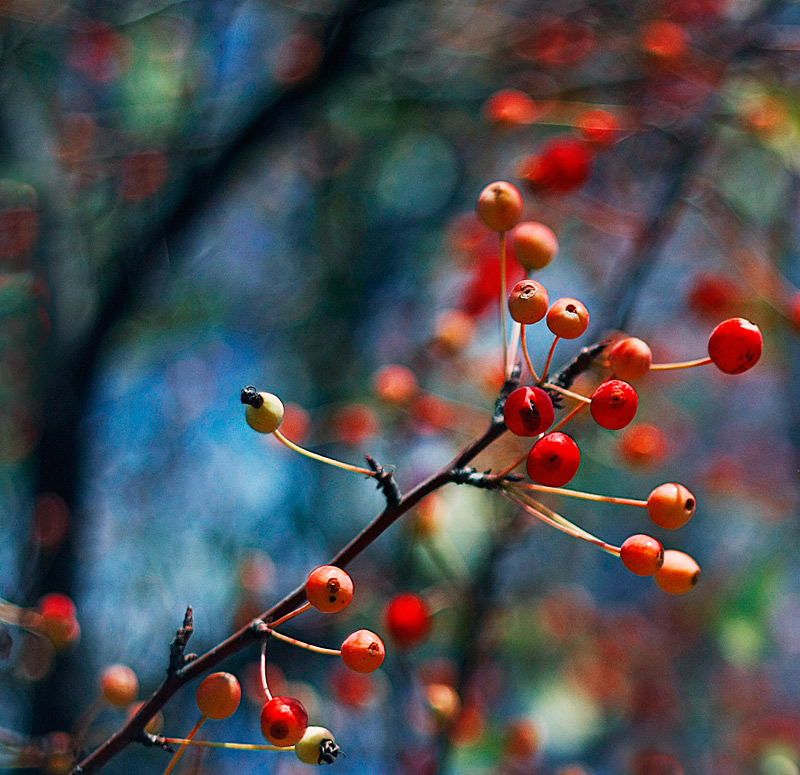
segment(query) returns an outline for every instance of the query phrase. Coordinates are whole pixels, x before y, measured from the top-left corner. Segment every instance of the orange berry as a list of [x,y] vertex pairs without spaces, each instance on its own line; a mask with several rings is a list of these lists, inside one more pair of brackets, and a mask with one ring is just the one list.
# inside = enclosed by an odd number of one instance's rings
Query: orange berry
[[377,635],[365,629],[354,632],[346,638],[341,647],[341,656],[344,663],[350,669],[360,673],[369,673],[379,668],[385,658],[385,648],[383,642]]
[[650,519],[657,525],[665,529],[677,529],[687,523],[695,512],[696,502],[691,492],[681,484],[673,483],[665,483],[655,488],[647,498],[647,508]]
[[670,594],[683,594],[691,590],[697,583],[700,572],[700,568],[696,561],[687,554],[676,550],[666,550],[664,554],[664,560],[660,569],[656,572],[654,577],[657,584],[662,590]]
[[[163,715],[159,710],[147,723],[144,728],[144,731],[150,734],[157,735],[163,730]],[[144,704],[144,702],[139,701],[130,706],[127,717],[129,720],[135,716]]]
[[589,312],[581,302],[571,298],[562,298],[554,302],[547,314],[546,318],[547,326],[553,334],[564,339],[574,339],[579,337],[588,329],[589,319]]
[[357,446],[364,442],[367,438],[376,434],[379,430],[379,423],[375,413],[370,407],[359,403],[354,403],[342,407],[337,410],[332,418],[332,422],[335,434],[344,442],[353,446]]
[[639,44],[641,49],[654,60],[666,64],[675,64],[686,56],[688,49],[688,39],[686,31],[682,26],[676,23],[662,20],[657,20],[644,25],[640,31],[639,38]]
[[408,404],[417,392],[418,386],[416,376],[409,368],[399,365],[388,365],[381,368],[375,375],[373,381],[374,390],[378,397],[387,404],[399,406]]
[[667,453],[667,444],[664,434],[658,427],[647,424],[636,424],[628,427],[621,435],[618,448],[621,457],[628,464],[635,467],[642,467],[652,465],[661,461]]
[[206,677],[197,688],[196,695],[196,703],[201,713],[210,719],[219,720],[227,718],[233,714],[238,707],[241,697],[241,687],[235,676],[226,672],[217,672]]
[[353,595],[353,581],[347,572],[335,566],[325,565],[317,568],[311,572],[305,586],[306,596],[312,606],[324,613],[334,613],[342,610],[351,602]]
[[558,241],[554,232],[544,224],[537,222],[522,222],[514,229],[512,239],[515,256],[518,263],[528,271],[539,270],[549,265],[556,255],[558,250]]
[[464,312],[457,310],[446,310],[440,314],[436,321],[434,341],[446,354],[450,355],[458,353],[465,349],[471,342],[474,334],[475,325],[471,316]]
[[516,187],[506,181],[497,181],[485,187],[479,196],[476,207],[476,211],[479,218],[488,228],[500,232],[508,231],[518,223],[522,213],[523,205],[521,195]]
[[588,143],[599,148],[604,148],[613,145],[619,134],[619,125],[614,115],[607,111],[599,109],[585,110],[579,115],[576,121],[576,127]]
[[608,354],[610,365],[618,378],[629,382],[641,378],[649,372],[652,361],[652,354],[648,345],[641,339],[634,337],[628,337],[614,344]]
[[517,90],[511,89],[505,89],[492,94],[483,106],[483,113],[486,119],[492,123],[511,127],[533,123],[538,115],[538,110],[535,102],[527,95]]
[[663,547],[659,541],[647,535],[637,534],[630,537],[623,542],[620,553],[620,558],[626,569],[638,576],[647,576],[655,574],[663,564],[664,556]]
[[508,298],[508,307],[512,319],[522,324],[527,325],[535,323],[544,318],[547,313],[549,304],[549,296],[544,286],[534,280],[522,280],[515,285]]
[[107,668],[102,672],[100,681],[102,696],[113,705],[123,707],[128,705],[135,700],[139,688],[137,676],[131,668],[121,664],[116,664]]

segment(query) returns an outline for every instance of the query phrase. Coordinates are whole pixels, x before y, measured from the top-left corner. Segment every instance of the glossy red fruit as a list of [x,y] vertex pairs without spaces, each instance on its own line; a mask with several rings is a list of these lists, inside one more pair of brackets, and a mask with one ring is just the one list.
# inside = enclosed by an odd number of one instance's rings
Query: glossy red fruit
[[476,211],[479,218],[488,228],[499,232],[511,230],[519,221],[522,213],[523,205],[521,195],[516,187],[506,181],[497,181],[486,186],[479,196],[476,207]]
[[518,436],[527,437],[535,436],[546,431],[552,424],[554,420],[554,407],[550,397],[542,388],[525,386],[516,389],[508,396],[504,408],[504,417],[506,425],[511,432]]
[[196,703],[201,713],[208,718],[218,720],[227,718],[235,712],[240,702],[241,696],[241,687],[235,676],[226,672],[217,672],[206,677],[197,688],[196,695]]
[[555,432],[546,435],[536,442],[528,455],[526,469],[529,477],[535,482],[548,486],[560,487],[566,484],[573,478],[577,471],[580,463],[580,450],[572,438],[563,433]]
[[292,746],[301,740],[308,726],[308,715],[301,702],[291,697],[274,697],[264,705],[260,717],[260,722],[262,733],[269,743],[278,746]]
[[351,602],[353,595],[353,581],[347,572],[335,566],[325,565],[317,568],[309,574],[305,587],[306,595],[309,603],[318,610],[325,613],[334,613],[342,610]]
[[391,599],[384,610],[384,625],[392,642],[400,648],[406,649],[415,646],[427,637],[431,628],[431,612],[424,600],[415,594],[407,593],[398,595]]
[[343,663],[351,670],[361,673],[369,673],[379,668],[385,658],[385,647],[380,637],[368,630],[363,629],[354,632],[346,638],[341,647],[341,655]]
[[590,411],[593,418],[601,427],[611,430],[618,430],[629,424],[635,415],[638,407],[638,396],[634,388],[628,383],[622,380],[607,380],[594,391],[591,397]]
[[547,326],[553,334],[564,339],[574,339],[579,337],[588,329],[589,315],[587,308],[578,300],[565,297],[555,301],[550,308],[546,317]]
[[616,377],[629,382],[641,378],[649,372],[652,361],[652,354],[649,346],[641,339],[634,337],[627,337],[614,344],[608,354],[610,366]]
[[653,575],[662,566],[664,559],[664,552],[662,544],[654,538],[641,534],[631,536],[625,540],[620,548],[620,558],[624,566],[635,575],[642,576]]
[[683,594],[691,590],[697,583],[700,573],[700,568],[696,561],[687,554],[676,550],[666,550],[664,554],[664,560],[660,569],[655,573],[654,577],[657,584],[662,590],[670,594]]
[[544,318],[547,313],[549,304],[549,296],[544,286],[534,280],[522,280],[513,287],[508,299],[508,308],[513,320],[524,325],[531,325]]
[[761,355],[763,342],[761,333],[757,325],[741,317],[735,317],[722,322],[711,333],[708,344],[708,353],[713,363],[723,372],[729,374],[740,374],[752,368],[758,361]]

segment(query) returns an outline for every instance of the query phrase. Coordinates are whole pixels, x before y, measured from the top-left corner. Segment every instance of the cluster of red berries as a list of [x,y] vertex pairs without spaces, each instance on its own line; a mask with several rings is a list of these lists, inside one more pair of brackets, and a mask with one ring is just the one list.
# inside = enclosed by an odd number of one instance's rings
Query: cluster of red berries
[[[589,313],[585,305],[573,298],[560,298],[551,304],[544,285],[528,278],[515,284],[507,299],[508,312],[520,328],[520,343],[533,384],[519,387],[508,395],[504,407],[504,423],[518,437],[537,437],[526,458],[526,471],[534,489],[563,488],[577,474],[581,457],[577,442],[558,429],[588,404],[593,420],[603,428],[616,431],[629,425],[637,413],[639,398],[631,383],[652,371],[682,368],[713,363],[725,374],[740,374],[752,368],[760,358],[763,338],[757,326],[744,318],[730,318],[714,328],[708,340],[708,356],[694,361],[654,365],[650,347],[639,338],[625,337],[607,349],[609,373],[588,397],[574,392],[561,385],[546,382],[550,361],[558,339],[577,339],[589,328]],[[476,211],[482,223],[501,234],[501,251],[504,245],[502,234],[511,230],[517,259],[528,271],[547,265],[557,252],[557,238],[543,224],[519,223],[523,209],[522,197],[513,185],[501,181],[488,185],[479,196]],[[589,535],[590,541],[617,555],[629,571],[641,576],[654,575],[659,586],[669,593],[687,592],[696,582],[700,566],[689,556],[671,549],[665,552],[660,542],[648,535],[632,535],[617,549]],[[695,498],[681,484],[669,483],[655,488],[646,501],[590,495],[591,499],[645,506],[653,522],[661,528],[675,529],[685,524],[695,511]],[[525,327],[544,320],[554,338],[542,376],[537,376],[526,350]],[[589,534],[548,510],[519,491],[515,494],[530,512],[581,538]],[[555,418],[554,396],[579,402],[577,406],[551,431]],[[561,491],[581,498],[587,494]]]

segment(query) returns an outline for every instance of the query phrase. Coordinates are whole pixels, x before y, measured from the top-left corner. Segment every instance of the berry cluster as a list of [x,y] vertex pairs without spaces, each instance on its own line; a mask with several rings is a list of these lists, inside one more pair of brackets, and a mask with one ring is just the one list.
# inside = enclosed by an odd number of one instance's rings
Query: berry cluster
[[[629,425],[637,413],[639,397],[632,383],[650,372],[688,368],[712,363],[725,374],[740,374],[755,366],[762,352],[762,336],[756,325],[742,318],[731,318],[719,324],[709,336],[707,357],[678,363],[654,363],[649,345],[637,337],[624,337],[606,348],[607,360],[601,380],[589,396],[574,392],[566,385],[548,381],[550,364],[559,339],[576,339],[585,333],[589,325],[589,312],[584,304],[573,298],[560,298],[550,304],[548,292],[542,284],[528,278],[515,284],[507,298],[508,313],[519,328],[519,341],[532,384],[521,386],[508,395],[503,410],[505,425],[515,436],[536,438],[525,458],[527,474],[532,485],[506,479],[522,460],[503,470],[501,492],[531,515],[571,535],[586,540],[619,557],[626,569],[639,576],[654,576],[659,588],[674,595],[687,592],[696,584],[700,568],[690,556],[676,550],[664,550],[660,542],[651,536],[637,534],[626,539],[620,547],[606,544],[532,497],[531,492],[546,492],[646,508],[653,523],[664,529],[678,529],[693,516],[696,500],[683,485],[668,482],[652,490],[646,501],[608,496],[563,489],[578,472],[581,456],[577,442],[560,430],[588,405],[592,419],[601,427],[615,432]],[[511,230],[517,259],[528,271],[546,266],[557,253],[557,239],[543,224],[519,223],[523,211],[522,197],[513,185],[501,181],[488,185],[479,196],[476,208],[479,219],[489,228],[500,233],[501,265],[504,261],[505,233]],[[527,352],[526,327],[544,320],[553,340],[540,377],[537,373]],[[557,405],[565,399],[577,404],[554,425]],[[501,283],[501,319],[505,322],[504,291]]]

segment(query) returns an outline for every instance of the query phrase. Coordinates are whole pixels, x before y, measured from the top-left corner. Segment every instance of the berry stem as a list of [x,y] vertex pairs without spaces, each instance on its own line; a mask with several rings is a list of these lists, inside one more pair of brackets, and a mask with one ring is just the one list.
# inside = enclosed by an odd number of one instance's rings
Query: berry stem
[[18,606],[6,600],[0,599],[0,623],[8,624],[13,626],[17,626],[35,635],[44,636],[46,632],[44,622],[44,618],[36,611]]
[[196,741],[189,738],[184,739],[178,738],[158,737],[157,742],[163,743],[187,746],[189,745],[207,748],[221,748],[233,750],[250,751],[294,751],[294,746],[288,747],[281,747],[264,744],[254,744],[204,741]]
[[506,231],[499,231],[499,252],[500,274],[500,292],[499,307],[501,322],[502,350],[502,361],[504,370],[506,369],[508,361],[507,327],[506,316],[506,298],[507,294],[506,281]]
[[550,383],[543,383],[541,387],[553,390],[567,397],[584,403],[585,404],[591,404],[591,399],[585,396],[581,395],[569,390]]
[[559,336],[555,336],[548,353],[544,367],[542,376],[538,383],[541,385],[545,382],[548,376],[549,370],[554,353],[555,348],[560,338]]
[[524,359],[532,378],[533,382],[538,383],[539,379],[530,359],[526,343],[525,325],[520,325],[520,343]]
[[295,444],[282,435],[277,429],[272,433],[279,441],[291,449],[312,459],[346,470],[356,473],[372,477],[376,477],[376,472],[339,461],[333,459],[307,450]]
[[264,630],[267,634],[292,645],[317,653],[336,656],[341,656],[341,651],[338,649],[332,649],[313,645],[285,635],[274,630],[270,627],[265,625]]
[[643,500],[602,495],[580,491],[576,491],[568,489],[537,484],[523,483],[515,483],[513,487],[528,490],[532,490],[549,493],[565,495],[576,498],[586,500],[636,506],[646,508],[647,506],[647,501]]
[[497,479],[502,479],[509,474],[526,460],[528,456],[529,452],[526,452],[519,458],[506,468],[501,471],[495,475]]
[[712,363],[712,359],[708,357],[688,361],[653,364],[650,365],[650,370],[662,371],[682,369],[705,365]]
[[571,411],[562,418],[559,421],[556,425],[551,428],[549,432],[555,432],[560,430],[579,413],[585,409],[588,404],[580,401]]
[[517,350],[520,337],[520,333],[522,325],[515,321],[512,323],[511,336],[511,344],[508,353],[505,366],[505,376],[507,380],[509,378],[517,362]]
[[181,745],[168,764],[162,775],[169,775],[176,765],[186,749],[206,719],[206,715],[201,715],[197,722],[186,737]]
[[280,625],[311,608],[311,604],[307,602],[302,606],[295,610],[289,613],[270,623],[270,625],[272,628],[276,627]]
[[274,698],[273,697],[269,688],[267,679],[266,662],[267,639],[264,638],[261,645],[260,664],[260,677],[263,691],[268,702]]

